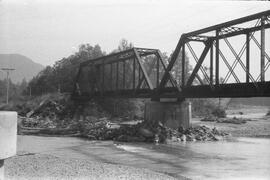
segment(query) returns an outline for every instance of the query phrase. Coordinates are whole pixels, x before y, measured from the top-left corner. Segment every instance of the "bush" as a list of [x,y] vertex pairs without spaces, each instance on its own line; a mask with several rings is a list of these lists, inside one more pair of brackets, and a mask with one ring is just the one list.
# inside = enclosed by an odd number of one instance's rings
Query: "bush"
[[266,116],[270,116],[270,108],[266,114]]
[[217,117],[226,117],[226,112],[225,110],[229,101],[228,100],[230,99],[225,99],[225,98],[220,100],[216,98],[211,98],[213,99],[207,98],[200,98],[196,99],[190,99],[190,100],[192,103],[192,113],[196,118],[196,116],[201,117],[209,116],[213,115]]
[[133,99],[115,98],[104,98],[102,99],[96,99],[96,101],[100,106],[103,109],[115,117],[123,117],[128,116],[132,119],[135,117],[143,117],[144,108],[146,99]]
[[212,111],[212,115],[213,115],[219,118],[225,118],[226,117],[226,113],[225,109],[218,107],[216,108]]

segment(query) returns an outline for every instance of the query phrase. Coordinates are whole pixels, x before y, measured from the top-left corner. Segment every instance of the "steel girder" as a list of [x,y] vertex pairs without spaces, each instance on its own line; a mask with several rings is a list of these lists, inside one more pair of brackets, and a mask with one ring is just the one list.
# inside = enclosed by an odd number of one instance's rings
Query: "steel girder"
[[[108,96],[123,96],[127,94],[133,97],[138,97],[143,96],[150,97],[154,97],[162,76],[165,71],[166,67],[165,63],[159,50],[155,49],[139,48],[133,48],[124,51],[112,54],[91,60],[86,61],[80,64],[79,70],[76,78],[73,93],[73,97],[91,97],[95,95]],[[174,82],[171,78],[171,86],[174,87]]]
[[[223,23],[198,30],[183,34],[180,38],[169,63],[166,68],[165,63],[159,50],[155,49],[138,48],[134,48],[124,51],[81,63],[74,87],[73,94],[77,97],[89,97],[95,95],[129,97],[138,97],[151,98],[157,100],[163,97],[168,97],[181,99],[186,98],[225,97],[270,97],[270,81],[265,81],[265,71],[270,67],[270,59],[266,51],[265,41],[266,29],[270,28],[270,10],[269,10]],[[196,62],[195,66],[189,77],[185,77],[187,72],[186,65],[185,53],[182,53],[181,60],[181,80],[178,85],[176,80],[173,76],[172,71],[181,52],[185,52],[187,47]],[[260,74],[256,79],[250,71],[250,53],[253,49],[249,46],[251,42],[255,42],[260,51]],[[85,92],[81,91],[83,83],[80,84],[80,79],[85,67],[93,67],[88,69],[89,72],[94,71],[96,74],[91,83],[91,91]],[[234,44],[230,42],[228,38],[241,36],[245,36],[245,43],[238,53],[234,47]],[[224,41],[234,56],[234,60],[232,64],[226,59],[226,55],[222,51],[220,43]],[[220,62],[224,62],[228,71],[223,81],[220,81]],[[241,66],[245,73],[245,81],[241,82],[235,71],[237,65]],[[204,47],[199,57],[197,56],[191,43],[201,43]],[[145,62],[147,56],[154,56],[155,60],[146,67]],[[209,74],[204,67],[203,63],[209,60]],[[254,36],[254,32],[260,32],[260,43]],[[228,83],[229,76],[233,76],[236,83]],[[200,85],[194,84],[196,78],[200,83]],[[249,25],[255,21],[255,25]],[[245,53],[245,59],[241,58]],[[200,71],[204,77],[200,77]],[[106,87],[109,83],[110,87]]]
[[[186,63],[185,57],[182,53],[182,80],[180,85],[181,89],[174,89],[173,93],[175,97],[212,97],[208,94],[215,94],[214,97],[237,97],[268,96],[268,93],[258,93],[261,92],[265,92],[263,84],[267,83],[265,79],[265,72],[270,65],[270,60],[268,55],[266,52],[265,39],[266,29],[270,28],[270,23],[269,19],[270,15],[270,10],[266,11],[223,23],[198,30],[183,34],[180,38],[173,54],[170,62],[167,67],[164,75],[159,86],[159,93],[161,97],[165,88],[166,90],[169,75],[176,63],[181,52],[186,52],[185,51],[185,46],[187,46],[196,62],[196,64],[189,77],[185,77],[186,75],[185,63]],[[256,79],[250,71],[250,41],[253,40],[260,50],[260,69],[258,70],[261,74]],[[237,53],[233,46],[233,44],[227,39],[233,37],[240,37],[240,35],[244,35],[245,39],[245,43],[239,53]],[[223,39],[235,58],[234,62],[230,64],[221,50],[220,43]],[[204,44],[204,48],[199,59],[196,55],[192,47],[191,42]],[[238,77],[235,68],[239,64],[245,73],[245,81],[241,82]],[[224,69],[219,62],[223,61],[228,71],[223,81],[220,81],[220,68]],[[210,67],[209,68],[210,72],[206,73],[202,63],[206,61],[209,61]],[[227,86],[228,82],[227,82],[231,75],[232,75],[236,82],[236,86],[229,85]],[[234,88],[238,89],[242,87],[243,94],[239,93],[233,94],[234,90],[230,90],[226,87]],[[203,84],[199,85],[195,85],[194,82],[196,75],[198,80],[203,79]],[[255,32],[260,32],[260,44],[257,40],[254,35]],[[252,93],[245,93],[245,91],[254,88],[257,90]],[[246,51],[244,63],[241,57],[245,51]],[[202,72],[203,76],[201,78],[198,72]],[[256,22],[253,26],[250,24]],[[265,58],[267,59],[267,63],[265,63]],[[205,57],[209,52],[209,56]]]

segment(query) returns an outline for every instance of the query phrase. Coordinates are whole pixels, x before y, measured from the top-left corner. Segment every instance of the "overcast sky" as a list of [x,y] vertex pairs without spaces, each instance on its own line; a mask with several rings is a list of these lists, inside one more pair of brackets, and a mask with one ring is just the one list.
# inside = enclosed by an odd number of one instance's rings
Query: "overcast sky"
[[132,1],[122,0],[118,1],[110,0],[73,0],[75,1],[59,0],[0,0],[0,53],[18,53],[29,57],[35,61],[44,65],[52,65],[55,61],[68,56],[75,52],[77,47],[83,43],[88,43],[92,45],[99,44],[105,52],[109,52],[116,48],[121,38],[124,38],[134,43],[134,45],[140,47],[156,48],[170,53],[174,49],[181,34],[198,29],[251,14],[270,9],[270,3],[259,1],[195,1],[137,0]]

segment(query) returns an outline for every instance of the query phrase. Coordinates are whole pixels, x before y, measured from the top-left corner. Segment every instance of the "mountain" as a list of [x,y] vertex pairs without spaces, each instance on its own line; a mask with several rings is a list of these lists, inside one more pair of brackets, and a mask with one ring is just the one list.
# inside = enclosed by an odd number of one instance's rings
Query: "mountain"
[[0,54],[0,79],[2,79],[6,78],[6,73],[1,70],[1,68],[14,68],[15,70],[11,72],[10,73],[10,79],[11,79],[13,83],[17,83],[21,82],[25,77],[26,81],[28,81],[30,80],[42,70],[45,67],[40,64],[34,62],[34,61],[27,57],[19,54]]

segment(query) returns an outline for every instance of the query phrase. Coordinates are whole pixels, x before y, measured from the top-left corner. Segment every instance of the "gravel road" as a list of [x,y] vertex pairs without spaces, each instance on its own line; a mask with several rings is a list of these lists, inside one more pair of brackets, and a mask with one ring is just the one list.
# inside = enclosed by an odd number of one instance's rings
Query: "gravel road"
[[108,179],[113,180],[123,179],[136,180],[138,179],[143,180],[143,179],[148,180],[162,180],[164,179],[173,180],[174,178],[166,175],[145,169],[130,167],[126,166],[109,164],[78,159],[61,158],[50,155],[42,154],[24,154],[5,160],[5,173],[6,179],[15,180],[30,180],[34,179],[43,180],[48,179],[52,180],[73,179],[79,180],[83,179],[100,180],[104,180]]

